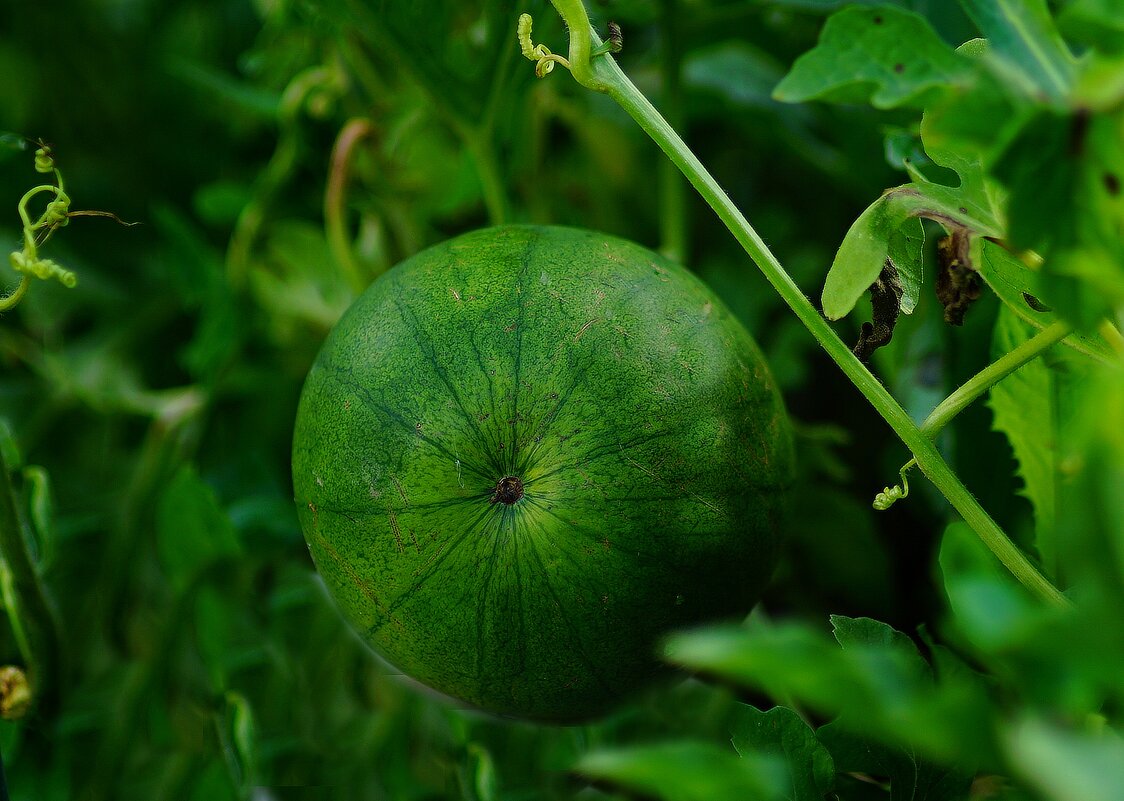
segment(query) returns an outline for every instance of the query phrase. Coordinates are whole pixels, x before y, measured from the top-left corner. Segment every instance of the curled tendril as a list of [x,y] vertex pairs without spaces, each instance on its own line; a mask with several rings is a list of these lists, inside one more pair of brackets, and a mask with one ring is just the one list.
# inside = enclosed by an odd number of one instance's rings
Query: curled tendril
[[35,159],[34,163],[36,171],[43,174],[47,174],[55,171],[55,165],[53,157],[52,150],[48,145],[40,143],[42,145],[35,151]]
[[531,37],[532,27],[532,17],[525,13],[520,15],[517,26],[517,36],[520,46],[522,55],[529,60],[536,62],[535,70],[536,76],[543,78],[554,69],[555,62],[568,69],[571,67],[569,61],[560,55],[554,54],[543,44],[534,44]]
[[77,276],[72,272],[62,267],[52,260],[30,257],[27,253],[18,251],[10,254],[9,260],[12,267],[17,272],[44,280],[54,278],[68,288],[73,288],[77,283]]
[[873,507],[875,510],[882,511],[889,509],[897,501],[908,497],[909,490],[907,471],[915,464],[915,460],[912,460],[903,466],[899,472],[902,484],[891,487],[885,487],[882,492],[878,493],[873,502]]
[[[44,280],[55,279],[68,288],[75,286],[77,282],[76,275],[52,260],[39,257],[38,250],[57,229],[67,225],[70,217],[70,199],[63,187],[63,182],[54,160],[50,147],[41,143],[35,154],[35,170],[42,174],[53,173],[56,183],[39,185],[27,191],[20,200],[17,207],[23,227],[23,248],[9,254],[9,264],[21,277],[19,285],[8,294],[0,297],[0,312],[9,310],[19,303],[28,290],[32,277]],[[28,208],[30,202],[37,196],[46,193],[54,195],[38,218],[33,221]]]

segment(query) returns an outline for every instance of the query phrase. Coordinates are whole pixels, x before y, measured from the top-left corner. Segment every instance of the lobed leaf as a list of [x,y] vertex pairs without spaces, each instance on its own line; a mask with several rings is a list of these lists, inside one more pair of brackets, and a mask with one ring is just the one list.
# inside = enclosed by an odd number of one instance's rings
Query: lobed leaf
[[968,80],[972,72],[971,63],[942,41],[924,18],[914,13],[890,6],[863,7],[853,6],[839,11],[827,20],[816,47],[799,57],[788,74],[774,90],[774,97],[785,102],[800,102],[817,99],[839,102],[868,102],[876,108],[923,107],[936,91]]
[[790,708],[778,706],[765,712],[748,705],[739,705],[731,726],[731,742],[740,755],[768,755],[783,760],[787,767],[790,784],[786,797],[792,801],[820,801],[834,786],[835,770],[831,756],[817,739],[814,731]]
[[869,618],[852,618],[840,615],[830,615],[834,636],[844,650],[866,647],[883,648],[901,653],[920,675],[929,674],[929,667],[920,654],[913,640],[886,623]]
[[[1056,522],[1056,497],[1058,473],[1059,396],[1062,382],[1039,358],[1030,362],[991,388],[988,403],[994,415],[993,427],[1005,435],[1012,447],[1024,485],[1022,491],[1034,507],[1038,545],[1047,565],[1054,565],[1053,532]],[[1000,310],[993,334],[992,358],[996,359],[1024,343],[1035,330],[1004,306]]]
[[[991,241],[979,240],[974,251],[973,266],[988,286],[1013,314],[1034,328],[1041,330],[1057,320],[1059,315],[1043,301],[1040,274],[1030,268],[1007,249]],[[1097,334],[1076,332],[1062,340],[1064,344],[1083,354],[1110,364],[1116,357],[1110,346]]]

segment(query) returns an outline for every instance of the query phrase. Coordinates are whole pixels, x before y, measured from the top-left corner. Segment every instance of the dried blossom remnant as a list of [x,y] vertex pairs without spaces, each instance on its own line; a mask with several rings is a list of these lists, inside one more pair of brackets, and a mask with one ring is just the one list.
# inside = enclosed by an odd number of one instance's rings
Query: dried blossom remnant
[[14,666],[0,667],[0,717],[7,720],[15,720],[24,716],[31,704],[32,695],[27,676],[23,670]]
[[978,299],[982,291],[982,281],[972,264],[969,250],[970,242],[968,233],[962,229],[955,229],[950,236],[945,237],[938,241],[937,246],[938,272],[936,282],[936,294],[944,309],[944,318],[947,323],[958,326],[962,325],[965,313],[973,302]]
[[864,364],[868,363],[874,351],[890,342],[900,313],[903,288],[897,271],[891,260],[887,259],[880,274],[870,288],[873,316],[873,321],[863,323],[858,342],[853,348],[853,352]]
[[609,52],[614,53],[620,52],[623,48],[623,33],[618,23],[612,21],[608,23],[608,34]]

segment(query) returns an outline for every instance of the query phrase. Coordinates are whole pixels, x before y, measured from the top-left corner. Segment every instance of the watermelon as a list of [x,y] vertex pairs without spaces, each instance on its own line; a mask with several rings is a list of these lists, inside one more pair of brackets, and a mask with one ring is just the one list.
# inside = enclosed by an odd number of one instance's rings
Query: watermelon
[[662,673],[658,652],[662,637],[674,629],[745,616],[761,593],[776,562],[792,462],[790,430],[782,401],[757,345],[720,300],[689,271],[635,244],[591,231],[557,227],[505,226],[472,232],[422,251],[376,280],[332,329],[306,379],[296,420],[291,464],[298,514],[314,563],[343,615],[374,650],[407,676],[466,704],[501,715],[569,722],[599,716]]

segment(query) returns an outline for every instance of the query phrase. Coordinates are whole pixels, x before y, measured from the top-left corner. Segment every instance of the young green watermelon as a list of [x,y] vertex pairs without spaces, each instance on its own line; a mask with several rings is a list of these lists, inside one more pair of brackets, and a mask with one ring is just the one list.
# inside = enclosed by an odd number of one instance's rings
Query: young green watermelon
[[493,713],[551,721],[594,717],[659,673],[658,642],[671,629],[747,614],[773,570],[792,459],[788,423],[777,389],[752,338],[710,290],[684,269],[635,244],[589,231],[552,227],[507,226],[474,232],[428,249],[380,277],[351,307],[326,340],[304,386],[293,441],[293,480],[302,526],[318,570],[351,625],[383,656],[409,676],[441,692]]

